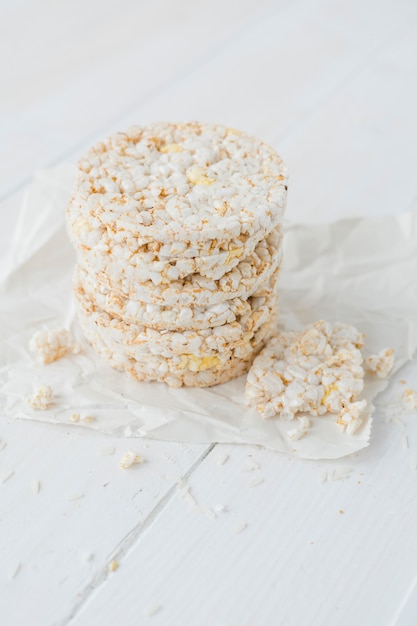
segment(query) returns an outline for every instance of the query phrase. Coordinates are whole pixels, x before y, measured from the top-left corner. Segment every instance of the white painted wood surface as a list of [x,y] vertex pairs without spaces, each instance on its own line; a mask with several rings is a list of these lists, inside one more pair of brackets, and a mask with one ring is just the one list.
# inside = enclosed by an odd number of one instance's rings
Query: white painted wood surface
[[[277,626],[413,626],[417,621],[417,470],[417,415],[404,418],[405,425],[387,424],[377,415],[371,447],[356,457],[332,464],[304,462],[245,446],[195,446],[115,439],[79,429],[0,419],[0,439],[8,444],[0,452],[0,622],[7,626],[94,626],[118,623],[130,626],[152,623],[164,625]],[[4,260],[22,195],[35,170],[63,159],[72,160],[94,139],[131,123],[159,119],[202,119],[224,122],[255,133],[276,145],[288,163],[292,175],[287,218],[315,222],[349,216],[397,213],[417,206],[417,123],[417,5],[411,0],[353,0],[347,3],[325,0],[178,1],[91,1],[0,1],[0,139],[1,251]],[[118,467],[120,457],[130,447],[145,456],[146,463],[125,473]],[[417,365],[413,362],[391,382],[389,393],[399,396],[402,377],[417,389]],[[321,483],[323,473],[336,467],[352,469],[346,480]],[[184,480],[197,504],[179,489],[179,480]],[[110,573],[107,565],[116,558],[120,568]],[[243,472],[250,459],[260,468]],[[402,447],[406,432],[410,448]]]

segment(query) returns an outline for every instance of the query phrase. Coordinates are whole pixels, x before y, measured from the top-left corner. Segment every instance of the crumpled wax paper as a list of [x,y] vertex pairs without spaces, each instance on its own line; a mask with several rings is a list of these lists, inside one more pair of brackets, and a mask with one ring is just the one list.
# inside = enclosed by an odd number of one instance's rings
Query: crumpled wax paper
[[[11,271],[0,287],[0,408],[5,415],[68,424],[72,413],[95,416],[95,421],[84,425],[116,436],[138,437],[195,443],[226,442],[257,444],[304,458],[338,458],[368,446],[371,427],[370,410],[359,432],[349,437],[338,428],[335,415],[312,418],[312,428],[304,439],[288,442],[287,433],[296,424],[279,419],[264,420],[253,410],[246,407],[243,399],[245,376],[221,386],[204,389],[171,389],[160,383],[142,383],[114,370],[97,356],[82,338],[75,318],[71,290],[71,273],[76,259],[65,232],[64,211],[75,176],[75,168],[69,164],[38,173],[25,199],[11,250]],[[284,264],[279,287],[281,296],[281,327],[295,329],[319,319],[353,324],[366,334],[365,355],[393,346],[396,356],[395,370],[412,357],[417,345],[417,214],[409,212],[396,217],[384,217],[377,219],[349,219],[330,224],[307,226],[287,223],[284,241]],[[30,338],[39,329],[67,326],[83,346],[82,352],[48,365],[38,365],[27,348]],[[36,384],[48,384],[54,389],[55,403],[48,411],[33,411],[26,403]],[[364,396],[370,402],[388,383],[368,376]]]

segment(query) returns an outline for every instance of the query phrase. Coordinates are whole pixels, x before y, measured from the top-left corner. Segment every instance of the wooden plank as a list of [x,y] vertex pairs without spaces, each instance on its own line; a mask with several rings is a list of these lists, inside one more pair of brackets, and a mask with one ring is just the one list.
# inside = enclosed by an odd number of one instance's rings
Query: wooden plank
[[[3,192],[10,190],[28,177],[33,169],[62,155],[76,154],[97,136],[138,121],[144,122],[151,119],[196,118],[220,121],[247,129],[281,146],[292,170],[297,175],[300,166],[287,151],[288,141],[298,124],[310,115],[345,82],[353,77],[363,61],[384,45],[387,38],[413,20],[407,11],[399,12],[391,1],[376,11],[373,3],[336,9],[327,2],[278,4],[266,14],[268,19],[255,19],[247,27],[233,33],[216,32],[216,36],[225,36],[222,47],[204,52],[185,69],[175,55],[180,53],[183,65],[187,60],[187,47],[169,55],[173,65],[148,74],[142,60],[150,54],[143,41],[133,50],[122,48],[126,58],[117,71],[120,83],[135,69],[138,79],[128,90],[112,89],[103,97],[108,84],[104,75],[114,61],[106,47],[110,27],[123,33],[122,21],[134,23],[142,5],[120,15],[117,22],[101,20],[96,31],[85,33],[85,41],[78,41],[74,58],[69,50],[73,33],[62,41],[68,57],[69,74],[55,66],[59,54],[42,69],[46,79],[30,75],[23,67],[15,71],[17,80],[31,91],[21,96],[30,104],[19,113],[19,92],[10,87],[7,92],[16,111],[7,117],[4,132],[0,134],[3,155],[12,150],[15,157],[5,162]],[[141,16],[151,32],[160,7],[153,4],[155,8]],[[92,36],[96,46],[103,46],[102,54],[91,57],[85,53]],[[166,25],[155,38],[166,56]],[[68,102],[84,109],[83,118],[73,117]],[[201,19],[197,4],[190,12],[192,19]],[[65,86],[54,78],[57,72],[65,78]],[[82,68],[76,56],[85,54],[86,58]],[[43,85],[38,99],[35,93],[38,84]],[[119,116],[125,107],[132,109],[129,114]],[[211,21],[203,19],[204,27],[211,28]],[[303,168],[310,168],[310,153]],[[193,30],[188,22],[178,26]],[[291,63],[279,63],[283,58],[291,58]],[[165,81],[167,70],[174,74]],[[233,91],[229,88],[233,76]],[[176,35],[181,40],[180,29]],[[317,136],[312,145],[317,146]],[[370,32],[371,19],[374,25]]]
[[322,106],[300,125],[296,132],[283,139],[282,144],[292,176],[292,183],[288,212],[305,221],[330,221],[349,216],[377,216],[417,208],[417,180],[415,174],[415,164],[417,160],[417,125],[414,120],[417,107],[417,85],[415,78],[417,71],[417,18],[393,41],[388,41],[381,52],[362,68]]
[[[58,624],[146,623],[144,616],[161,603],[161,610],[152,617],[156,624],[278,624],[297,624],[350,623],[388,624],[404,597],[414,575],[415,477],[409,469],[416,455],[416,432],[409,427],[410,450],[401,448],[401,431],[379,423],[371,449],[362,455],[349,482],[319,484],[323,467],[256,451],[259,471],[242,472],[249,449],[228,447],[229,461],[221,467],[216,460],[223,452],[210,455],[194,475],[193,469],[208,448],[152,443],[116,441],[117,454],[104,458],[96,453],[104,438],[97,434],[1,420],[0,435],[9,445],[0,452],[1,473],[16,472],[3,484],[0,513],[3,536],[0,601],[4,623],[16,626]],[[22,55],[1,106],[9,107],[0,136],[4,190],[11,189],[40,166],[108,131],[131,122],[164,117],[195,117],[218,120],[250,130],[281,146],[293,176],[288,216],[298,220],[314,210],[314,217],[339,216],[370,195],[364,206],[376,208],[378,171],[400,183],[391,211],[407,204],[414,179],[407,163],[403,178],[397,178],[406,161],[415,162],[413,126],[415,53],[412,36],[415,23],[412,3],[350,3],[343,5],[318,1],[261,6],[259,15],[254,2],[236,18],[235,5],[185,3],[164,9],[168,3],[127,4],[116,18],[109,2],[101,15],[78,3],[64,15],[70,24],[50,38],[54,14],[36,22],[37,9],[33,9],[22,29],[39,68]],[[225,503],[229,510],[212,519],[207,512],[199,512],[172,487],[177,478],[190,474],[191,492],[203,509]],[[126,446],[143,452],[149,462],[123,475],[116,465]],[[343,199],[346,170],[355,175],[349,202]],[[121,34],[117,42],[121,55],[105,45],[114,28]],[[120,568],[111,575],[106,568],[110,559],[120,551]],[[142,16],[148,35],[137,41],[134,28]],[[122,84],[130,84],[129,92],[109,84],[109,68]],[[364,142],[364,158],[356,168],[354,158]],[[32,494],[32,480],[41,480],[41,492]],[[152,66],[153,40],[161,55]],[[9,37],[4,58],[15,52]],[[320,613],[323,597],[328,597],[327,614]],[[88,13],[88,27],[76,26]],[[365,187],[368,169],[374,188]],[[258,474],[265,482],[249,487]],[[327,189],[327,177],[335,166],[336,170]],[[50,2],[35,5],[49,12]],[[4,204],[1,219],[13,206]],[[380,600],[380,588],[390,590]],[[392,147],[396,158],[386,160]],[[249,526],[235,534],[244,521]],[[10,579],[19,562],[22,568]],[[80,500],[68,499],[85,492]]]
[[[211,623],[250,626],[287,626],[337,624],[348,626],[353,624],[392,625],[397,608],[416,574],[414,554],[417,549],[415,528],[417,490],[412,462],[416,455],[417,433],[415,418],[409,417],[406,430],[412,450],[405,450],[401,443],[403,430],[394,424],[376,423],[372,447],[359,456],[336,463],[300,462],[287,457],[244,447],[221,446],[212,452],[195,471],[188,481],[190,492],[200,507],[218,510],[215,519],[195,508],[179,493],[172,498],[148,531],[123,559],[117,572],[91,594],[74,618],[65,623],[77,626],[92,626],[119,621],[129,625],[146,623],[146,615],[160,605],[160,609],[152,618],[152,624],[191,624],[201,626]],[[344,480],[322,483],[322,474],[335,468],[352,468],[350,476]],[[217,463],[225,452],[231,456],[224,466]],[[255,462],[260,468],[247,471]]]
[[[398,5],[392,1],[381,4],[373,0],[365,3],[355,0],[347,4],[336,4],[327,0],[289,3],[283,6],[277,5],[267,18],[254,21],[251,27],[239,33],[221,53],[210,57],[134,111],[125,120],[131,124],[136,119],[202,119],[221,122],[248,130],[279,146],[288,137],[295,135],[302,122],[306,121],[341,89],[353,80],[361,68],[370,66],[375,56],[383,52],[388,42],[393,38],[398,42],[407,28],[415,28],[416,21],[411,10],[398,11]],[[315,141],[315,147],[319,152],[321,148]]]
[[[119,548],[127,549],[134,538],[148,527],[159,509],[175,488],[175,482],[188,473],[210,447],[194,446],[112,438],[76,427],[68,428],[21,420],[7,421],[3,418],[0,422],[0,440],[8,445],[0,451],[1,531],[3,540],[0,544],[0,612],[3,622],[14,626],[55,624],[72,610],[78,595],[117,555]],[[128,470],[121,469],[118,462],[129,448],[142,455],[146,461]]]
[[[0,174],[0,194],[4,195],[27,179],[35,169],[64,157],[86,142],[106,133],[110,124],[114,124],[123,112],[137,105],[223,47],[262,10],[267,10],[271,0],[243,0],[237,12],[235,5],[216,0],[208,4],[202,0],[182,0],[180,5],[163,0],[136,2],[125,0],[121,6],[106,1],[106,11],[101,12],[101,3],[79,1],[50,10],[48,0],[38,0],[25,20],[17,10],[12,18],[3,22],[3,31],[10,34],[5,37],[1,52],[3,58],[14,57],[14,63],[5,65],[2,74],[2,101],[0,110],[3,120],[0,130],[0,158],[3,162]],[[15,27],[20,14],[23,29]],[[16,31],[21,39],[16,42]]]
[[[355,2],[335,5],[325,0],[312,3],[292,3],[276,9],[267,20],[261,20],[235,38],[219,57],[213,56],[121,120],[120,127],[142,120],[176,118],[203,119],[243,128],[265,139],[277,147],[288,164],[291,179],[288,208],[289,219],[315,221],[332,220],[354,214],[375,215],[379,212],[392,212],[395,203],[406,209],[417,195],[413,165],[416,159],[416,124],[410,124],[417,104],[415,35],[417,19],[415,8],[405,3],[399,12],[397,3]],[[387,151],[392,144],[394,150],[387,158]]]

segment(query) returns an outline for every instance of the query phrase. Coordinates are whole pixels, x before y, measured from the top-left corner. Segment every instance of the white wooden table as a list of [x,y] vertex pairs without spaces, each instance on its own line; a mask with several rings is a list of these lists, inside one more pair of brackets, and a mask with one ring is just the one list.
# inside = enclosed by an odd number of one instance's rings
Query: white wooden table
[[[371,446],[361,454],[339,463],[304,462],[260,449],[228,445],[188,445],[115,439],[81,429],[0,418],[0,439],[7,444],[0,452],[0,620],[1,626],[94,626],[151,624],[173,626],[414,626],[417,622],[417,438],[417,416],[406,418],[404,426],[386,423],[376,415]],[[354,215],[376,216],[417,208],[417,4],[412,0],[352,0],[344,3],[328,0],[180,0],[100,0],[4,0],[0,2],[0,139],[1,251],[4,259],[23,193],[36,169],[64,160],[73,160],[95,139],[131,124],[160,119],[196,119],[221,122],[250,131],[278,147],[292,174],[287,218],[314,222]],[[126,472],[119,468],[119,458],[130,447],[146,457],[146,464]],[[175,486],[182,478],[199,505],[218,509],[216,519],[196,510]],[[320,483],[324,469],[351,466],[348,480]],[[402,378],[417,389],[417,364],[411,363],[390,383],[393,390]],[[257,462],[259,470],[244,472],[249,459]],[[110,457],[99,453],[104,445],[116,448]],[[108,570],[113,559],[119,563],[118,570]],[[410,448],[400,445],[407,433]]]

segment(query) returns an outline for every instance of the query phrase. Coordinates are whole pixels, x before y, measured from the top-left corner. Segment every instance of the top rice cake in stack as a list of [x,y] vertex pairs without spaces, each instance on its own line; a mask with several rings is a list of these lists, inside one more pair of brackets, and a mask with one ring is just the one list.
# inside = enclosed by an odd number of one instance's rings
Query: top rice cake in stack
[[74,275],[74,290],[84,333],[96,350],[116,367],[127,371],[140,380],[161,380],[173,386],[208,386],[229,380],[247,371],[253,359],[275,328],[277,311],[275,288],[281,261],[281,223],[286,204],[287,178],[284,163],[273,149],[257,139],[235,130],[216,125],[193,123],[158,123],[116,134],[93,147],[80,162],[76,185],[67,210],[68,233],[77,254],[77,265]]

